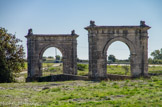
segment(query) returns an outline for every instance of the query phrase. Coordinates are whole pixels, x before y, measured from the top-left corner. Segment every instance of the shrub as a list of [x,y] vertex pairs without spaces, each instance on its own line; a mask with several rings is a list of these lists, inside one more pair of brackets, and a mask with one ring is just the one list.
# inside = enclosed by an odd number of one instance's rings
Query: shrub
[[86,64],[77,64],[77,69],[81,71],[84,71],[86,68]]
[[17,75],[15,74],[21,72],[24,67],[24,52],[23,47],[24,46],[20,45],[21,40],[16,38],[15,35],[13,35],[6,32],[8,31],[3,28],[0,28],[0,82],[12,82],[14,81],[14,77]]

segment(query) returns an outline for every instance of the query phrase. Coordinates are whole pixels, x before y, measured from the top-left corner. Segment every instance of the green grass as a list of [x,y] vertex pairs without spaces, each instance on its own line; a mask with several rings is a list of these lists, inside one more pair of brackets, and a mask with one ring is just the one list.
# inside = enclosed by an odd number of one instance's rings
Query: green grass
[[[126,66],[114,65],[107,65],[107,73],[110,74],[126,75],[131,75],[130,68],[130,66]],[[63,67],[62,63],[61,66],[53,67],[54,63],[43,63],[43,68],[49,68],[44,70],[43,71],[43,76],[52,75],[58,74],[62,74],[63,73],[63,69],[62,65]],[[149,71],[147,72],[152,73],[162,73],[162,66],[152,66],[148,68]],[[85,69],[83,70],[78,70],[78,75],[88,75],[89,67],[88,69],[88,64],[85,64]],[[25,68],[27,71],[27,63],[25,63]]]
[[83,70],[78,70],[78,75],[83,75],[81,76],[88,75],[89,69],[88,64],[79,64],[81,65],[85,65]]
[[[107,72],[108,74],[112,74],[125,75],[130,75],[130,66],[126,66],[114,65],[107,65]],[[84,71],[78,70],[78,75],[87,75],[89,71],[88,64],[84,64],[86,65],[86,67]],[[127,70],[125,68],[129,69],[128,70],[128,72],[126,72]]]
[[[157,76],[153,76],[149,79],[140,78],[132,80],[114,81],[103,81],[99,82],[85,81],[76,81],[54,82],[45,82],[37,83],[39,82],[23,83],[0,83],[0,106],[20,106],[24,107],[33,106],[40,106],[49,107],[53,106],[68,107],[77,107],[88,106],[92,107],[96,106],[103,107],[133,107],[131,106],[140,107],[146,107],[155,106],[159,107],[162,106],[162,76],[161,75]],[[122,66],[112,65],[108,65],[107,69],[107,73],[125,75],[125,71],[130,69],[128,65],[127,70]],[[62,73],[62,66],[53,67],[53,63],[45,63],[42,65],[50,70],[44,73],[47,75]],[[154,73],[161,72],[162,68],[161,66],[153,66],[149,68],[149,72]],[[78,75],[88,75],[88,63],[83,71],[78,70]],[[130,71],[126,74],[130,76]],[[26,76],[26,74],[22,74],[22,76]]]
[[[54,63],[43,63],[43,67],[48,69],[44,69],[43,72],[43,76],[54,75],[58,74],[62,74],[63,72],[63,65],[62,64],[59,66],[53,67]],[[78,70],[78,75],[88,75],[88,70],[89,72],[88,68],[88,64],[86,64],[84,65],[83,63],[85,69],[83,70]]]
[[54,63],[44,63],[42,64],[44,69],[44,67],[50,67],[53,65],[54,65]]
[[62,74],[63,72],[63,68],[62,64],[58,64],[60,65],[55,67],[54,66],[53,67],[54,63],[49,63],[49,65],[45,65],[48,63],[44,63],[43,66],[45,69],[43,71],[43,76],[54,75],[58,74]]
[[[107,65],[107,73],[110,74],[127,75],[131,75],[130,66],[113,65]],[[45,67],[49,67],[49,69],[55,69],[53,70],[54,71],[50,70],[48,72],[44,72],[47,74],[45,75],[56,74],[61,74],[63,72],[62,69],[62,65],[58,67],[53,67],[51,66],[55,63],[43,63],[44,68]],[[148,72],[151,73],[162,73],[162,66],[151,66],[150,68],[149,66]],[[88,75],[89,69],[88,64],[85,64],[85,69],[83,70],[78,70],[78,75]]]
[[162,73],[162,66],[152,66],[150,67],[149,67],[148,71],[149,69],[149,73]]
[[24,70],[27,70],[27,62],[25,62],[24,65]]
[[[55,63],[43,63],[42,66],[45,67],[50,67]],[[25,62],[24,65],[24,70],[27,70],[27,62]]]
[[[114,65],[107,65],[107,72],[108,74],[112,74],[125,75],[130,75],[130,66],[126,66]],[[127,69],[127,70],[126,71],[126,69]]]
[[40,106],[49,107],[54,106],[67,107],[77,107],[88,106],[92,107],[96,106],[103,107],[128,107],[132,106],[137,107],[150,107],[154,106],[158,107],[162,106],[162,76],[154,76],[150,78],[152,79],[144,79],[142,78],[133,80],[113,81],[91,82],[93,81],[77,81],[55,82],[43,82],[39,83],[35,82],[29,83],[1,83],[0,86],[0,105],[3,106],[23,106],[21,107],[28,106]]
[[[110,74],[126,75],[131,75],[130,66],[126,66],[116,65],[107,65],[107,73]],[[150,67],[149,65],[148,72],[149,73],[162,73],[162,66],[152,66]],[[84,71],[82,71],[78,70],[78,75],[87,75],[89,70],[88,65],[87,63],[86,66],[86,67]]]

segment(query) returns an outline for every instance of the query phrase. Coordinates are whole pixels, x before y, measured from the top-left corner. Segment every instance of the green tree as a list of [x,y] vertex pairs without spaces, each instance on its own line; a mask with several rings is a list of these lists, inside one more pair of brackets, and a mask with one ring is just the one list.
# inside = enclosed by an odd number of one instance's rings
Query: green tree
[[56,60],[61,60],[61,57],[58,55],[54,56],[56,57]]
[[115,62],[116,60],[115,56],[113,55],[109,55],[108,58],[109,61]]
[[153,59],[162,59],[162,47],[160,50],[156,50],[151,53],[151,56],[153,56]]
[[52,56],[48,56],[48,58],[53,59],[55,57]]
[[153,64],[153,59],[152,58],[148,58],[148,62],[149,64]]
[[15,35],[9,34],[5,28],[0,28],[0,82],[12,82],[16,79],[13,78],[16,76],[16,73],[19,73],[22,69],[24,66],[24,52],[23,47],[24,46],[20,45],[21,40],[16,38]]
[[46,57],[44,57],[42,59],[44,63],[46,61]]

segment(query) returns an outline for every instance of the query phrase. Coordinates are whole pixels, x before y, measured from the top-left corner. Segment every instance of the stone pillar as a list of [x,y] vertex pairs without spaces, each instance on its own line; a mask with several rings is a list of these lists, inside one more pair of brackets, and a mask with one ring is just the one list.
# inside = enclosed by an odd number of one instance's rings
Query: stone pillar
[[34,51],[32,47],[34,46],[34,41],[30,40],[32,39],[28,37],[30,36],[26,36],[27,38],[27,51],[28,49],[27,54],[28,68],[28,77],[32,77],[34,74],[34,69],[33,69],[35,64],[34,63],[33,58],[35,57],[33,55]]
[[33,39],[32,35],[28,35],[26,36],[27,38],[27,44],[28,52],[27,56],[28,64],[28,77],[32,77],[35,76],[35,69],[36,63],[35,52],[34,47],[35,49],[35,43]]
[[141,61],[137,61],[140,59],[138,59],[138,55],[134,53],[131,53],[130,56],[130,63],[131,73],[131,77],[139,77],[137,76],[141,75],[141,71],[139,62]]
[[142,71],[141,72],[142,76],[148,76],[148,37],[147,30],[142,30],[141,33],[141,37],[142,45],[141,43],[142,51],[141,49],[142,54],[141,52],[142,58],[142,62],[141,60],[142,66],[142,70],[141,68]]
[[73,49],[72,47],[72,63],[73,73],[71,74],[77,75],[77,42],[76,38],[73,38],[72,45]]
[[27,48],[28,52],[27,53],[28,67],[28,78],[31,78],[41,76],[41,74],[39,72],[40,65],[39,61],[39,57],[36,53],[35,49],[36,49],[35,37],[33,36],[32,29],[29,29],[28,35],[24,37],[28,38],[27,39]]
[[72,50],[68,50],[64,57],[63,58],[63,73],[66,74],[71,74],[76,75],[77,73],[77,62],[74,60],[76,59],[74,55]]
[[103,56],[102,52],[100,52],[98,53],[97,66],[97,75],[96,76],[100,78],[98,79],[106,79],[107,77],[107,68],[106,70],[107,66],[106,68],[107,64],[107,55]]
[[92,27],[91,30],[88,30],[88,34],[89,50],[89,75],[88,73],[89,78],[97,80],[101,79],[105,79],[107,76],[105,68],[106,70],[106,56],[107,58],[106,54],[104,57],[102,51],[98,51],[102,49],[98,49],[99,47],[97,45],[97,35],[93,29],[93,25],[90,26]]
[[134,55],[130,55],[132,56],[131,60],[132,58],[131,65],[131,76],[134,77],[144,76],[148,76],[148,35],[147,31],[150,27],[144,24],[146,23],[143,21],[141,21],[140,24],[139,29],[135,29],[137,30],[135,36],[137,37],[139,37],[131,41],[135,41],[134,45],[136,42],[136,54]]
[[93,50],[97,47],[94,45],[90,45],[92,43],[89,43],[89,76],[91,78],[93,78],[97,76],[97,57],[96,59],[97,55],[96,50]]
[[64,54],[63,63],[63,72],[64,74],[68,74],[77,75],[77,42],[76,38],[79,36],[75,34],[75,30],[74,32],[73,30],[71,35],[73,36],[71,40],[69,41],[71,41],[66,47],[65,52],[67,53]]
[[94,43],[95,39],[95,35],[96,36],[93,31],[92,33],[91,31],[91,34],[89,30],[88,32],[88,36],[89,48],[89,75],[88,73],[89,78],[96,78],[97,74],[97,45],[95,41]]

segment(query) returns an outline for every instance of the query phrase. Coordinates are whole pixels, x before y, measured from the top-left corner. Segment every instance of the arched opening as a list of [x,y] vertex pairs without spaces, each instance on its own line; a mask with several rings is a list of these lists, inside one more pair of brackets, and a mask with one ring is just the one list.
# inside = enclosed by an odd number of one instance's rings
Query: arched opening
[[107,73],[110,74],[126,75],[130,75],[129,76],[131,75],[130,60],[130,55],[131,53],[129,48],[127,44],[123,42],[119,41],[115,41],[113,42],[108,46],[107,53]]
[[42,54],[40,58],[41,58],[41,63],[42,61],[41,66],[42,66],[41,68],[42,76],[46,76],[59,74],[63,74],[63,56],[61,52],[58,48],[54,47],[50,47],[46,49],[45,49]]

